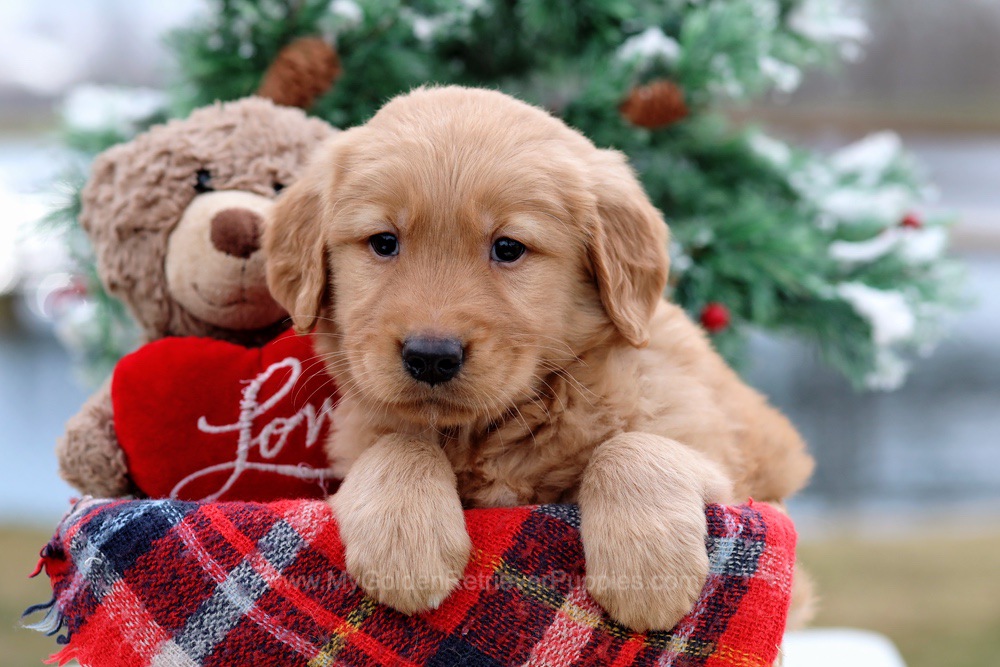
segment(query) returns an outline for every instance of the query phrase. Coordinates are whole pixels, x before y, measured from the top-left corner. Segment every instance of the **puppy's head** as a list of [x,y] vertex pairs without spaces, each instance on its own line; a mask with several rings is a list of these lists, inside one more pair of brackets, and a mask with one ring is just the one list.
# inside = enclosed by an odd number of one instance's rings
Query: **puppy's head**
[[544,112],[496,92],[451,87],[419,90],[391,101],[368,124],[340,134],[320,151],[305,176],[278,199],[265,235],[269,285],[300,331],[317,330],[317,343],[344,392],[408,420],[444,426],[498,416],[542,388],[545,377],[590,348],[617,340],[640,347],[647,341],[649,321],[667,280],[666,227],[619,153],[596,149],[587,139]]

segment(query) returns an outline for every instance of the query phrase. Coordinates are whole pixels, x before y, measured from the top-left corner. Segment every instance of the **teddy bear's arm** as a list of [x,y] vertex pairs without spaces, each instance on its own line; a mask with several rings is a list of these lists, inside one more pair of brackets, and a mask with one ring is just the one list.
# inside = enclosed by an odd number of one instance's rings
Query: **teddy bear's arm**
[[84,404],[78,413],[68,420],[65,435],[59,439],[56,450],[61,477],[80,492],[97,497],[117,497],[132,494],[136,491],[128,474],[125,456],[118,442],[115,430],[110,385],[109,379]]

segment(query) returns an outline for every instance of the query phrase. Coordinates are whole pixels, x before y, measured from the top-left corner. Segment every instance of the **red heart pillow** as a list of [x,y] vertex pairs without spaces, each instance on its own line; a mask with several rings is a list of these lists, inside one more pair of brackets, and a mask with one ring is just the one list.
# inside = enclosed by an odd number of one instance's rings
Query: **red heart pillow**
[[288,331],[260,348],[248,348],[215,339],[191,337],[162,339],[146,345],[121,360],[115,368],[111,388],[116,434],[127,459],[130,474],[138,488],[150,497],[189,500],[224,500],[269,501],[278,499],[322,497],[334,489],[324,445],[329,428],[331,411],[337,400],[336,388],[314,351],[309,338]]

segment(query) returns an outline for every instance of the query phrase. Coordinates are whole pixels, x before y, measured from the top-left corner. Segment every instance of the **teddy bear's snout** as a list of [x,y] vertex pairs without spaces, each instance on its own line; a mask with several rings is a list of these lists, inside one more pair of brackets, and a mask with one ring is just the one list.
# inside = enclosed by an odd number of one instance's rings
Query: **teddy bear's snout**
[[259,214],[245,208],[227,208],[216,213],[212,218],[210,236],[212,244],[219,251],[232,256],[243,259],[248,258],[260,248],[260,243],[262,220]]

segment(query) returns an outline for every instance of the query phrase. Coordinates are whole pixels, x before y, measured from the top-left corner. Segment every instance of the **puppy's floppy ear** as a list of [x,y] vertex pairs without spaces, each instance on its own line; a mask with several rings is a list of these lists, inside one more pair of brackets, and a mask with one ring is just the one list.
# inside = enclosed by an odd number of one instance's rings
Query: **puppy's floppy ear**
[[598,150],[591,162],[592,175],[596,184],[597,214],[590,237],[589,256],[604,308],[615,326],[630,344],[637,347],[645,346],[649,339],[649,322],[666,286],[669,269],[669,258],[666,247],[668,232],[660,212],[653,206],[623,155],[616,151]]
[[310,331],[320,315],[328,279],[327,259],[323,240],[319,232],[320,217],[322,210],[322,194],[306,180],[295,183],[284,191],[271,212],[271,224],[267,226],[264,236],[264,248],[267,259],[267,283],[274,298],[291,315],[295,330],[302,333]]
[[290,313],[296,332],[310,332],[321,315],[323,306],[328,294],[330,281],[327,251],[321,231],[322,220],[327,213],[326,204],[330,195],[327,190],[333,188],[339,159],[338,146],[346,133],[340,133],[317,151],[301,179],[280,194],[270,214],[270,224],[266,226],[263,244],[267,259],[267,282],[273,297]]

